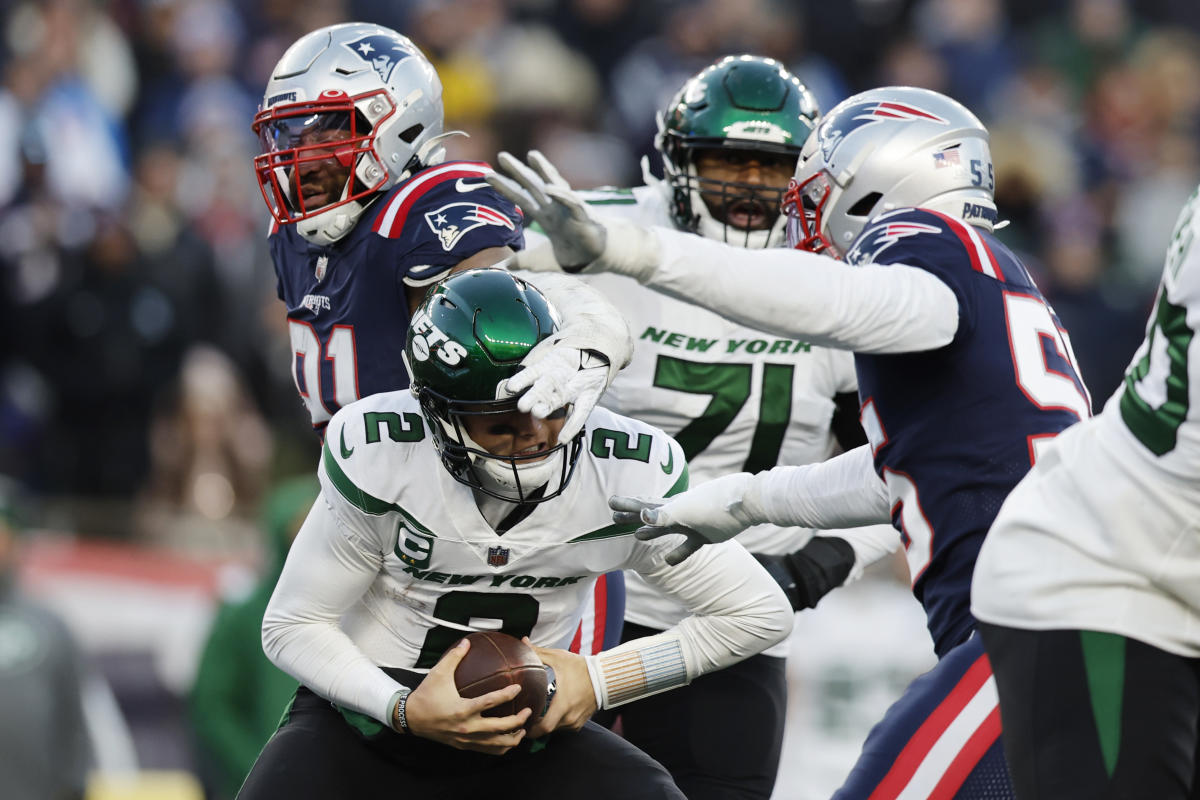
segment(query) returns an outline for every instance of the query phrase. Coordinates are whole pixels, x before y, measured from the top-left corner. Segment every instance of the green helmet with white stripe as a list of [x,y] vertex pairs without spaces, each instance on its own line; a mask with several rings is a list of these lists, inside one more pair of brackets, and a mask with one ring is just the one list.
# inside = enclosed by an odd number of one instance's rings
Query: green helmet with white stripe
[[749,55],[723,57],[688,80],[659,117],[655,145],[663,157],[664,178],[671,190],[671,214],[677,226],[709,238],[751,248],[782,245],[784,220],[779,210],[787,179],[777,186],[751,182],[738,182],[702,177],[697,171],[696,156],[705,151],[720,151],[733,158],[785,161],[793,171],[804,142],[817,123],[820,112],[813,95],[798,78],[773,59]]
[[559,314],[536,287],[502,269],[480,268],[456,273],[433,287],[411,319],[403,358],[411,379],[410,388],[418,399],[443,464],[455,479],[493,497],[513,502],[541,502],[560,494],[569,480],[581,450],[582,430],[571,442],[561,442],[533,456],[495,455],[470,439],[464,419],[516,413],[518,397],[506,394],[505,383],[521,369],[521,362],[536,345],[552,336],[560,325]]

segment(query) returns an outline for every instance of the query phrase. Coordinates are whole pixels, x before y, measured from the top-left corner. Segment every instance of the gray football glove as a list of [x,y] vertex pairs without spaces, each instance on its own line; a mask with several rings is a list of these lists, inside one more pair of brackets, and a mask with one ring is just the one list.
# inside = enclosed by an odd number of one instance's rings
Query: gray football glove
[[613,519],[618,524],[643,524],[635,532],[636,539],[646,541],[670,534],[683,534],[685,541],[666,555],[667,564],[677,565],[705,545],[726,541],[759,521],[751,518],[743,508],[742,499],[753,476],[747,472],[724,476],[667,499],[649,499],[618,496],[610,497],[609,506],[614,510]]
[[555,265],[536,250],[518,252],[515,258],[516,267],[536,271],[555,271],[578,272],[599,258],[605,250],[607,231],[604,225],[595,218],[586,204],[578,197],[552,164],[539,152],[535,150],[528,154],[529,166],[505,151],[498,154],[498,165],[508,177],[497,172],[487,175],[486,180],[497,192],[519,206],[526,216],[539,225],[551,241]]

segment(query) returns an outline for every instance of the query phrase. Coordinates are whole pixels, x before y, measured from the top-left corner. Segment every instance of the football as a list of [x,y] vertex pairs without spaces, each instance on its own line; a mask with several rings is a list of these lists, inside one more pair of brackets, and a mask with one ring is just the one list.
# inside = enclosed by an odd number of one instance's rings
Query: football
[[539,659],[532,648],[516,637],[500,632],[474,632],[465,637],[470,641],[470,649],[455,669],[455,683],[461,697],[472,698],[497,690],[514,683],[521,685],[521,692],[512,700],[483,712],[484,716],[507,716],[517,713],[527,706],[533,710],[525,727],[530,726],[541,718],[548,704],[550,682],[547,669]]

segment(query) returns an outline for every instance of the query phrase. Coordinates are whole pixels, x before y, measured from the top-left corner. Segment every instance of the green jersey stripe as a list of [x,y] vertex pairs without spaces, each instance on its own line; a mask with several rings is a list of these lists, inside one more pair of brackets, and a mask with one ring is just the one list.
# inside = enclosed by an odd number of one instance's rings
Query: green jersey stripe
[[342,496],[350,503],[366,514],[377,516],[393,511],[401,514],[409,525],[422,533],[436,538],[435,534],[399,505],[376,498],[357,487],[339,466],[330,449],[328,436],[323,447],[323,463],[326,474]]

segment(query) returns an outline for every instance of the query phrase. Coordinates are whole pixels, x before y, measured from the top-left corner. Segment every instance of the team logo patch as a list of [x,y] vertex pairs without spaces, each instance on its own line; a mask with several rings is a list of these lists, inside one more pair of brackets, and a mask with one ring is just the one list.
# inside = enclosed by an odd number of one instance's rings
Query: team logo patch
[[909,104],[892,102],[879,102],[875,101],[853,105],[829,117],[823,121],[819,129],[822,154],[826,162],[830,161],[834,152],[847,135],[864,126],[881,121],[930,121],[945,125],[949,124],[947,120],[933,113]]
[[515,223],[499,211],[488,206],[470,202],[456,202],[444,206],[434,211],[425,214],[425,219],[430,228],[438,237],[444,250],[451,251],[466,233],[482,226],[492,225],[515,230]]
[[936,226],[914,222],[893,222],[880,225],[869,230],[860,237],[846,257],[846,262],[856,265],[874,263],[880,253],[904,238],[925,234],[940,234],[943,230]]
[[501,567],[507,565],[509,559],[510,549],[500,546],[488,547],[487,562],[488,565],[494,567]]
[[368,62],[384,82],[388,82],[396,65],[401,61],[413,55],[413,51],[396,38],[382,34],[370,34],[343,45],[362,60]]

